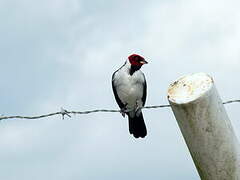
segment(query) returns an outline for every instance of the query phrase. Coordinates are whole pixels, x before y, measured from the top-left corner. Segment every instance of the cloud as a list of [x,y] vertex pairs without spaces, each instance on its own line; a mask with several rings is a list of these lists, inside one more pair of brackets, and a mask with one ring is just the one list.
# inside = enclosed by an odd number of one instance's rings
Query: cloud
[[[13,0],[1,2],[0,44],[1,53],[0,57],[1,67],[0,77],[1,87],[1,101],[0,105],[1,113],[7,114],[22,114],[31,115],[57,111],[62,107],[71,110],[84,110],[98,108],[117,108],[111,89],[111,74],[123,64],[129,54],[135,52],[143,55],[150,63],[142,69],[146,74],[148,85],[148,95],[147,104],[167,104],[166,93],[169,83],[181,75],[202,71],[210,73],[215,79],[221,96],[225,99],[237,98],[240,87],[234,77],[238,77],[239,58],[238,45],[240,35],[238,19],[240,14],[237,8],[239,3],[235,1],[200,1],[190,0],[185,2],[179,1],[123,1],[119,2],[107,1],[96,1],[56,0],[36,2],[26,0],[19,2]],[[128,134],[127,119],[123,119],[118,113],[114,114],[103,113],[78,116],[74,116],[69,120],[62,121],[61,117],[49,118],[37,121],[7,121],[0,124],[0,157],[3,161],[1,179],[9,180],[18,177],[25,179],[121,179],[198,179],[197,173],[173,115],[170,109],[144,110],[144,115],[148,129],[148,137],[143,140],[135,140]],[[237,116],[237,105],[228,105],[227,110],[236,130],[240,127]]]

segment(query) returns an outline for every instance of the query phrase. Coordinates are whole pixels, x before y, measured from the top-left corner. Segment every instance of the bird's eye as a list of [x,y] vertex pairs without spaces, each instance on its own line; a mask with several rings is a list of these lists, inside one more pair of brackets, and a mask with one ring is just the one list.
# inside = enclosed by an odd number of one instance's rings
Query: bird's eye
[[136,57],[134,58],[136,62],[140,61],[140,60],[138,56],[134,56]]

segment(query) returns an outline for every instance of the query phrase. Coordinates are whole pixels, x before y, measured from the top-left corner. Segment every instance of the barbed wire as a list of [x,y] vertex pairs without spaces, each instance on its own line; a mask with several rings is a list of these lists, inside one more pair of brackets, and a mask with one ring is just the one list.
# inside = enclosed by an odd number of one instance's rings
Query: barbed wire
[[228,100],[230,101],[223,102],[223,104],[227,104],[231,103],[240,102],[240,100]]
[[[29,119],[33,120],[34,119],[38,119],[53,116],[57,115],[61,115],[63,120],[65,115],[69,117],[71,117],[70,114],[74,114],[72,115],[79,114],[86,114],[102,112],[107,112],[112,113],[116,112],[120,113],[122,111],[120,110],[102,109],[89,110],[85,111],[69,111],[62,108],[61,107],[61,111],[58,111],[58,112],[41,115],[35,116],[18,116],[20,115],[12,116],[5,116],[1,115],[0,118],[0,122],[1,120],[12,119]],[[170,105],[168,104],[166,105],[158,105],[146,106],[142,108],[144,109],[152,109],[163,108],[170,107]],[[238,102],[240,103],[240,100],[231,100],[223,102],[223,104],[228,104]]]

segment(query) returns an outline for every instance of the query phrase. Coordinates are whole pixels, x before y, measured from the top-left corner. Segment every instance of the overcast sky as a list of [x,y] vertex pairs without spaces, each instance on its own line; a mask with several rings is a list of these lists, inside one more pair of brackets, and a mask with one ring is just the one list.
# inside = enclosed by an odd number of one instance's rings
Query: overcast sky
[[[148,87],[147,105],[167,104],[166,94],[169,84],[182,75],[197,72],[205,72],[213,76],[220,94],[223,100],[239,99],[240,85],[239,81],[240,57],[240,2],[236,0],[191,0],[179,1],[173,0],[147,1],[139,0],[105,1],[97,0],[93,1],[81,0],[44,0],[40,1],[28,0],[0,0],[0,98],[0,114],[9,115],[35,115],[58,111],[63,107],[68,110],[88,110],[98,108],[118,109],[111,88],[111,74],[123,64],[129,54],[138,53],[150,62],[142,69],[147,79]],[[9,120],[0,122],[0,180],[40,180],[44,179],[59,180],[115,180],[132,179],[144,180],[148,179],[155,180],[160,179],[165,180],[199,180],[198,175],[172,112],[170,108],[153,110],[144,110],[144,115],[148,131],[147,137],[143,139],[136,139],[129,135],[127,119],[122,118],[119,113],[103,113],[74,116],[63,121],[60,116],[33,121],[27,120]],[[226,108],[238,137],[240,137],[239,104],[228,104]]]

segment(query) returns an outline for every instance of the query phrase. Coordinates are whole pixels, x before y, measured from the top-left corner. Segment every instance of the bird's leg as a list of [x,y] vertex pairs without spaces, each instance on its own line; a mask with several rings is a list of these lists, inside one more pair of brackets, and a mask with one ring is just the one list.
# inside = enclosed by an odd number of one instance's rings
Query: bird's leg
[[124,104],[124,107],[120,109],[120,113],[121,113],[124,118],[126,113],[127,108],[127,106],[126,108],[127,104],[128,103]]
[[141,112],[142,107],[143,109],[143,105],[142,101],[137,100],[136,105],[135,112],[137,116],[139,116]]

